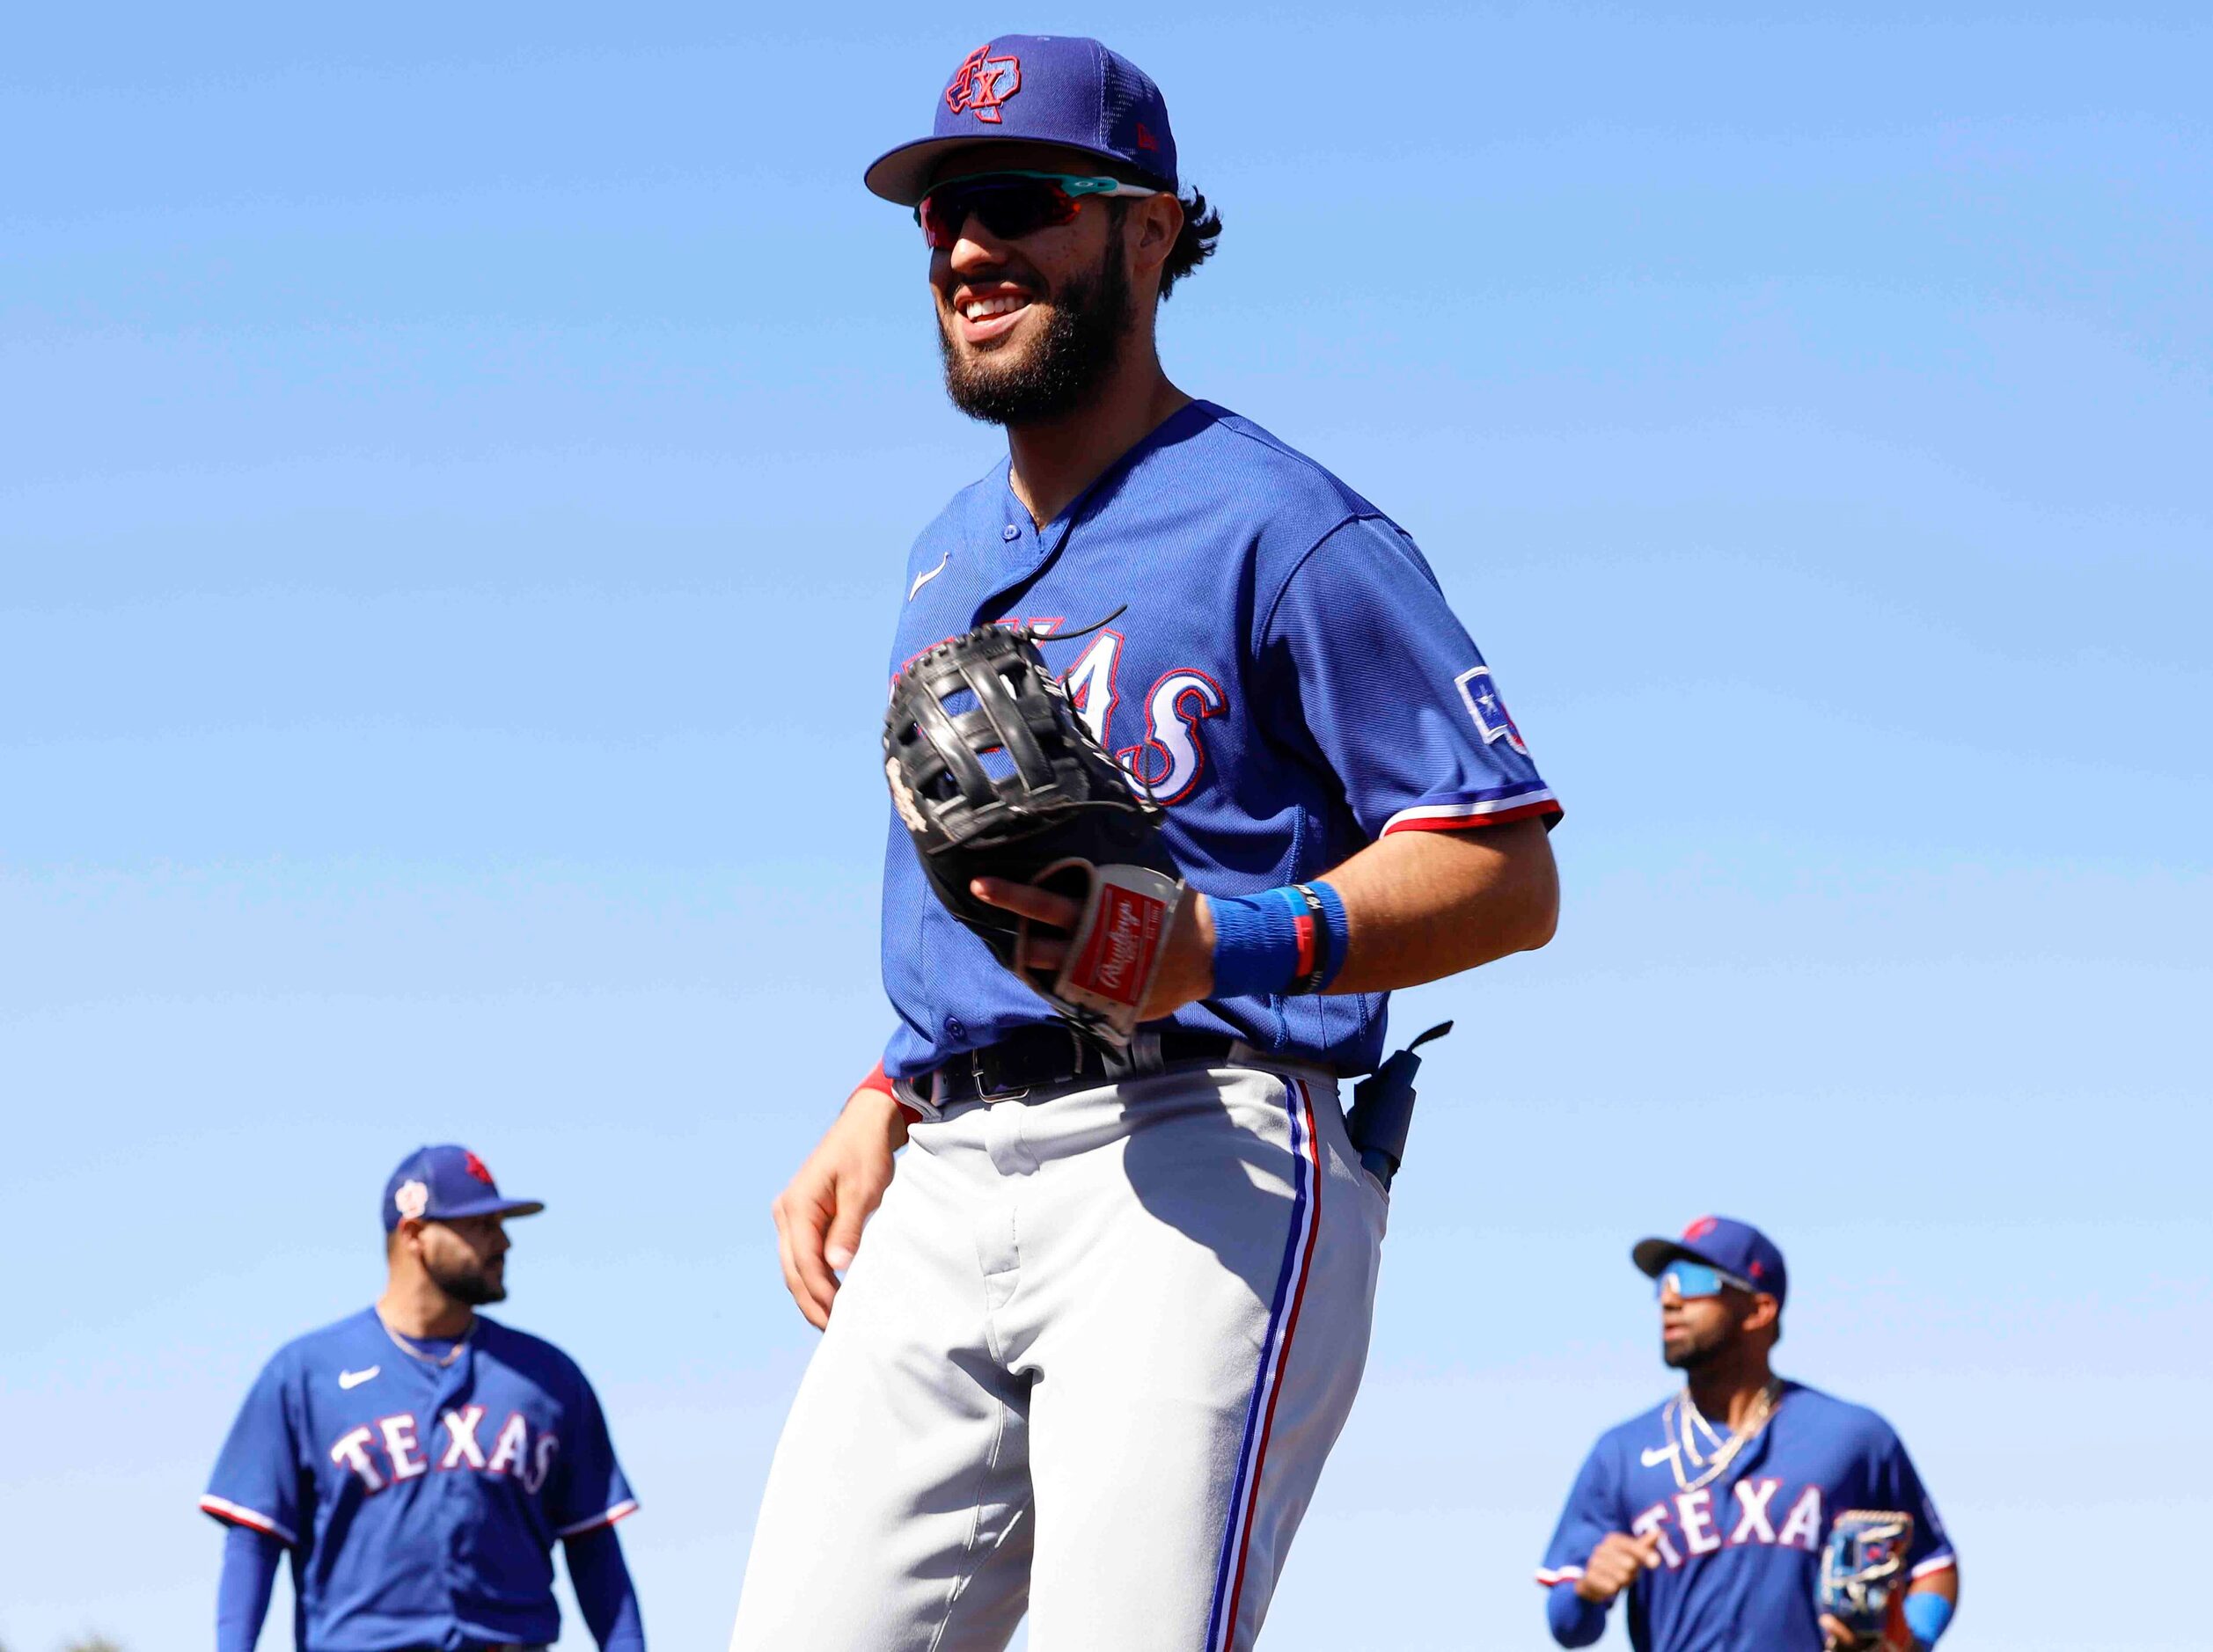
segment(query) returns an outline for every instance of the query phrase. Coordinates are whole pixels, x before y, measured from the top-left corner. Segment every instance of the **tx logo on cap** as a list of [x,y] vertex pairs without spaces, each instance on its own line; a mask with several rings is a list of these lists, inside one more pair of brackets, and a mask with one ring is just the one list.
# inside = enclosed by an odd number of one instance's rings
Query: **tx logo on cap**
[[473,1151],[465,1151],[465,1167],[468,1174],[487,1186],[495,1186],[494,1177],[483,1162]]
[[1683,1231],[1682,1237],[1685,1242],[1694,1242],[1705,1237],[1715,1230],[1718,1225],[1716,1219],[1709,1215],[1694,1219]]
[[952,113],[971,112],[979,121],[993,124],[1002,123],[1001,106],[1022,88],[1020,60],[1013,56],[992,58],[990,43],[974,49],[964,61],[943,94]]

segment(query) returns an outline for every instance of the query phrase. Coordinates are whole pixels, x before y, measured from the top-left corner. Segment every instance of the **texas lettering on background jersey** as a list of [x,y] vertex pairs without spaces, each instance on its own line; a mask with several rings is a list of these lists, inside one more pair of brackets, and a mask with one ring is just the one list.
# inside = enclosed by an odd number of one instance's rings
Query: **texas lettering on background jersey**
[[559,1619],[551,1593],[553,1543],[621,1519],[638,1507],[616,1458],[598,1400],[578,1367],[554,1346],[481,1317],[450,1364],[421,1359],[392,1337],[371,1309],[288,1343],[264,1368],[235,1421],[200,1507],[216,1518],[268,1533],[289,1546],[300,1618],[317,1652],[382,1652],[394,1622],[440,1624],[460,1640],[550,1643],[559,1636]]
[[[1166,807],[1165,842],[1189,882],[1203,892],[1235,895],[1319,876],[1384,835],[1557,817],[1559,811],[1492,676],[1410,536],[1327,471],[1227,410],[1197,401],[1169,418],[1043,530],[1010,491],[1007,462],[958,494],[917,541],[905,572],[889,674],[936,642],[986,622],[1031,626],[1077,711],[1104,746]],[[902,1022],[886,1050],[886,1071],[903,1078],[1053,1013],[934,901],[896,817],[886,841],[884,981]],[[1212,1000],[1179,1010],[1176,1021],[1356,1073],[1374,1066],[1384,1039],[1384,994]]]
[[440,1418],[443,1451],[424,1449],[415,1415],[405,1413],[355,1426],[330,1444],[327,1456],[356,1475],[367,1495],[373,1495],[433,1470],[443,1473],[458,1471],[517,1477],[526,1492],[534,1495],[542,1490],[561,1443],[549,1427],[532,1438],[529,1420],[519,1411],[509,1412],[487,1450],[480,1439],[488,1411],[480,1404],[445,1409]]
[[1949,1539],[1902,1441],[1877,1414],[1800,1385],[1786,1383],[1763,1429],[1733,1455],[1727,1436],[1708,1426],[1680,1395],[1602,1436],[1584,1465],[1536,1577],[1541,1585],[1571,1588],[1603,1536],[1615,1531],[1653,1538],[1660,1565],[1634,1583],[1627,1595],[1631,1643],[1642,1652],[1818,1652],[1824,1643],[1814,1604],[1818,1564],[1832,1519],[1846,1509],[1895,1509],[1915,1515],[1915,1534],[1906,1560],[1913,1576],[1925,1575],[1954,1564]]

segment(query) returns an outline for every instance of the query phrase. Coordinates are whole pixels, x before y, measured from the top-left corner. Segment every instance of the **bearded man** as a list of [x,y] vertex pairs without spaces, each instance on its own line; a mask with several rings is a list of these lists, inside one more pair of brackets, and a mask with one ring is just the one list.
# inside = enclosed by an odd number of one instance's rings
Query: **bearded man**
[[639,1609],[614,1525],[638,1508],[617,1460],[599,1402],[582,1371],[559,1349],[476,1312],[506,1297],[507,1221],[539,1213],[542,1202],[503,1196],[482,1159],[458,1144],[419,1147],[392,1172],[380,1202],[388,1279],[376,1304],[287,1344],[266,1364],[232,1426],[200,1508],[228,1528],[217,1598],[216,1652],[254,1652],[281,1562],[290,1561],[298,1652],[542,1652],[560,1635],[551,1550],[561,1544],[579,1606],[602,1652],[645,1652]]
[[1337,1086],[1381,1059],[1388,994],[1545,944],[1557,909],[1548,828],[1559,812],[1479,654],[1410,537],[1358,493],[1258,426],[1171,383],[1155,349],[1156,306],[1212,254],[1221,219],[1181,182],[1166,103],[1151,78],[1095,40],[1003,35],[967,55],[935,98],[934,131],[871,164],[866,186],[916,214],[949,397],[963,413],[1006,428],[1009,452],[920,534],[899,580],[889,673],[942,640],[998,623],[1036,635],[1075,713],[1162,810],[1162,842],[1185,887],[1126,1049],[1081,1039],[1030,983],[1060,968],[1079,909],[1044,888],[978,878],[971,894],[1027,919],[1030,933],[1010,969],[936,900],[901,822],[887,810],[883,969],[896,1020],[880,1057],[773,1207],[786,1287],[824,1337],[795,1399],[765,1492],[732,1640],[736,1652],[982,1652],[1004,1646],[1026,1612],[1035,1652],[1215,1652],[1249,1647],[1361,1377],[1388,1195],[1349,1142]]
[[[1902,1440],[1878,1414],[1773,1373],[1789,1280],[1782,1252],[1758,1228],[1730,1217],[1701,1216],[1674,1239],[1647,1237],[1631,1249],[1634,1265],[1655,1282],[1663,1362],[1685,1381],[1667,1401],[1604,1434],[1584,1463],[1536,1578],[1547,1591],[1548,1624],[1560,1646],[1580,1648],[1598,1641],[1616,1600],[1626,1599],[1629,1638],[1636,1652],[1807,1652],[1879,1647],[1885,1652],[1927,1652],[1948,1626],[1959,1593],[1958,1557]],[[1888,1545],[1888,1612],[1880,1628],[1857,1628],[1822,1611],[1819,1583],[1830,1537],[1858,1511],[1880,1511]]]

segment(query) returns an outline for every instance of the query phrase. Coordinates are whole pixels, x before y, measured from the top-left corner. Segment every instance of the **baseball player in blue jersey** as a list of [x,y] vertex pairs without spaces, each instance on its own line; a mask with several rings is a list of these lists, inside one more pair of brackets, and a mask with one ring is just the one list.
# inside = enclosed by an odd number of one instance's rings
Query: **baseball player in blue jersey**
[[561,1541],[583,1615],[604,1652],[644,1652],[640,1612],[613,1524],[638,1508],[617,1461],[599,1403],[581,1370],[557,1348],[477,1313],[479,1306],[505,1299],[506,1220],[539,1212],[542,1203],[503,1197],[480,1159],[458,1145],[421,1147],[394,1170],[382,1198],[389,1282],[375,1305],[287,1344],[265,1366],[231,1429],[200,1508],[228,1526],[218,1597],[216,1652],[252,1652],[263,1626],[280,1558],[289,1554],[298,1652],[476,1652],[480,1648],[545,1648],[560,1633],[550,1551]]
[[[1030,628],[1077,714],[1162,807],[1165,845],[1186,883],[1126,1052],[1082,1039],[937,899],[891,811],[883,898],[883,976],[898,1020],[880,1060],[774,1206],[786,1283],[807,1319],[827,1328],[795,1402],[765,1493],[731,1644],[739,1652],[975,1652],[1004,1646],[1025,1612],[1037,1652],[1214,1652],[1252,1646],[1293,1534],[1355,1395],[1367,1342],[1387,1195],[1348,1141],[1337,1082],[1378,1064],[1389,993],[1546,943],[1557,903],[1547,829],[1559,811],[1491,677],[1409,534],[1351,487],[1249,419],[1178,390],[1155,355],[1155,305],[1212,252],[1220,218],[1182,184],[1165,101],[1143,72],[1094,40],[1002,35],[969,55],[935,95],[934,134],[879,158],[866,184],[917,217],[950,398],[965,413],[1005,427],[1009,452],[921,532],[898,581],[887,676],[938,641],[993,623]],[[1076,918],[1074,903],[1037,887],[978,879],[971,892],[1033,922],[1023,968],[1052,973]]]
[[[1770,1354],[1778,1339],[1788,1282],[1782,1253],[1757,1229],[1733,1219],[1701,1217],[1676,1239],[1644,1239],[1632,1250],[1637,1267],[1657,1281],[1664,1361],[1684,1375],[1685,1387],[1660,1405],[1602,1435],[1582,1467],[1536,1579],[1548,1589],[1548,1617],[1556,1641],[1574,1648],[1599,1640],[1613,1600],[1627,1593],[1630,1641],[1640,1652],[1814,1652],[1841,1647],[1928,1648],[1944,1633],[1958,1596],[1958,1561],[1932,1502],[1896,1433],[1875,1413],[1772,1374]],[[1890,1605],[1877,1633],[1863,1635],[1820,1608],[1824,1547],[1852,1511],[1882,1511],[1896,1552],[1884,1555]]]

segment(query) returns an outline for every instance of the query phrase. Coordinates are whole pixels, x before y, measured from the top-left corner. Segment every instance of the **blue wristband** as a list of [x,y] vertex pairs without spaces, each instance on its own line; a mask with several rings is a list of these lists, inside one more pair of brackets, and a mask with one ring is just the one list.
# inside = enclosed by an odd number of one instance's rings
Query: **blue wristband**
[[1903,1603],[1902,1614],[1907,1626],[1922,1647],[1932,1647],[1947,1627],[1954,1609],[1953,1602],[1930,1590],[1909,1594]]
[[1270,889],[1248,897],[1207,897],[1214,928],[1213,983],[1210,996],[1217,998],[1317,992],[1328,987],[1344,961],[1346,920],[1343,903],[1329,883],[1318,881]]

